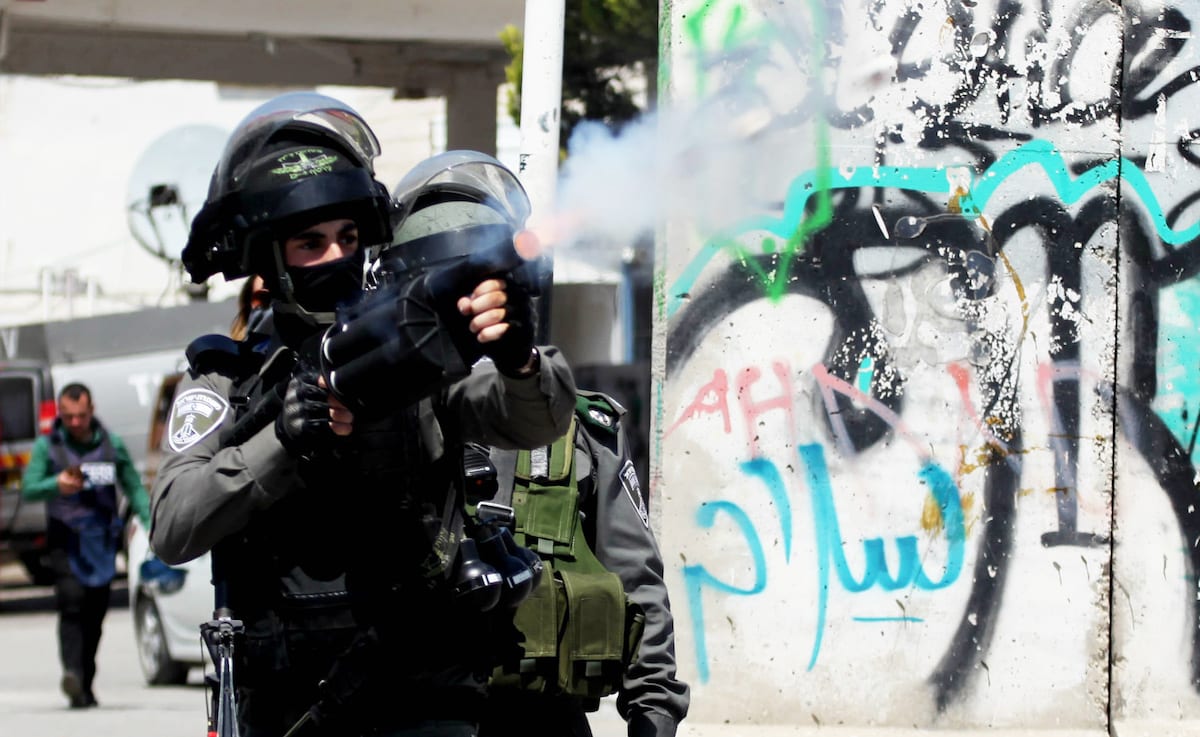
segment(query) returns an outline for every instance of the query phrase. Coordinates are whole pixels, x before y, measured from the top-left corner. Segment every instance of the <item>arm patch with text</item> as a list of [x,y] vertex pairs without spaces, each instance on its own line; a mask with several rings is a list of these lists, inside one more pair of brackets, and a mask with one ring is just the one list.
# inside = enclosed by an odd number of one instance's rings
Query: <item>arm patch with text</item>
[[194,445],[219,427],[228,413],[229,405],[226,399],[215,392],[202,388],[194,388],[184,391],[175,398],[168,426],[168,444],[171,449],[181,452]]

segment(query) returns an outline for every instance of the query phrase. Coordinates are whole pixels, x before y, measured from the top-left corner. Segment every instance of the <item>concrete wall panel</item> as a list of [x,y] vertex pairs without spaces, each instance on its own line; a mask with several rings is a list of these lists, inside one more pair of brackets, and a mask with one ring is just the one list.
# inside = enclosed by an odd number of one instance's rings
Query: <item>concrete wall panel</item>
[[681,670],[695,690],[691,723],[702,725],[948,727],[1104,730],[1110,724],[1199,719],[1196,598],[1200,552],[1191,441],[1197,421],[1200,294],[1191,244],[1198,234],[1195,72],[1200,56],[1191,28],[1200,3],[981,0],[977,2],[680,0],[664,3],[664,127],[700,135],[700,144],[676,152],[680,200],[660,238],[653,489],[676,615]]

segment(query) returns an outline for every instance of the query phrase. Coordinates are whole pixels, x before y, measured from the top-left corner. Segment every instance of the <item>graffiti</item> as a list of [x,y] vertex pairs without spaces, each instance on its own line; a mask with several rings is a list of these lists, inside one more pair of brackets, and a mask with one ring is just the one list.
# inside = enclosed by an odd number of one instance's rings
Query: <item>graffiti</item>
[[[950,180],[944,167],[860,167],[847,176],[843,171],[809,172],[797,178],[791,185],[785,198],[783,217],[763,216],[733,226],[730,231],[709,240],[683,269],[683,274],[670,286],[673,297],[668,307],[668,315],[676,311],[702,271],[722,248],[735,247],[745,266],[764,283],[767,296],[777,298],[785,294],[790,262],[797,254],[800,240],[790,235],[801,230],[810,196],[819,189],[818,180],[830,181],[829,187],[837,189],[859,189],[865,187],[881,187],[916,193],[951,194]],[[1171,246],[1188,243],[1200,235],[1200,221],[1180,230],[1172,227],[1145,175],[1130,161],[1122,159],[1097,164],[1078,176],[1072,176],[1061,154],[1053,144],[1040,140],[1030,142],[1006,154],[974,179],[970,190],[958,197],[961,218],[978,219],[996,192],[1007,179],[1026,167],[1038,167],[1046,176],[1062,204],[1071,205],[1121,174],[1123,183],[1132,189],[1144,205],[1161,240]],[[771,258],[764,263],[747,256],[737,239],[761,232],[770,234],[762,238],[762,251]],[[897,229],[923,230],[932,219],[944,217],[941,213],[897,216]],[[784,239],[785,247],[778,249],[776,238]]]
[[[1044,5],[1002,0],[989,9],[973,3],[945,3],[943,14],[899,3],[866,2],[876,34],[887,41],[888,66],[864,66],[862,58],[845,53],[835,55],[829,50],[854,48],[862,29],[846,20],[856,3],[809,3],[807,15],[749,7],[744,2],[706,2],[688,17],[683,29],[690,45],[696,85],[692,92],[698,99],[778,100],[769,80],[781,70],[801,78],[811,58],[835,73],[830,88],[845,89],[865,80],[873,90],[885,86],[910,102],[903,109],[923,125],[911,132],[880,116],[897,112],[870,103],[840,108],[837,100],[824,99],[821,87],[809,85],[803,98],[783,97],[786,107],[772,109],[772,126],[792,130],[815,115],[834,128],[882,127],[885,142],[937,149],[952,145],[966,150],[986,166],[992,160],[984,142],[1028,140],[1027,126],[1035,129],[1055,125],[1090,126],[1120,116],[1130,121],[1154,114],[1162,99],[1170,99],[1194,84],[1200,68],[1192,65],[1162,82],[1161,73],[1182,57],[1192,22],[1177,8],[1167,7],[1160,13],[1128,2],[1123,19],[1118,6],[1110,3],[1079,3],[1068,15],[1056,16]],[[1104,65],[1103,84],[1093,84],[1092,97],[1079,91],[1080,66],[1098,63],[1083,50],[1105,49],[1113,35],[1124,33],[1124,57],[1132,63],[1123,71],[1115,55],[1100,60]],[[971,120],[973,108],[995,109],[1001,125],[981,125]],[[1034,21],[1018,30],[1022,18]]]
[[[865,571],[860,579],[854,576],[847,561],[831,480],[821,445],[804,443],[798,450],[805,481],[810,491],[818,576],[817,631],[808,668],[812,670],[819,654],[827,607],[830,571],[834,571],[842,588],[854,594],[876,587],[888,592],[910,587],[931,591],[943,588],[956,581],[963,565],[965,536],[962,505],[954,479],[930,459],[923,457],[918,477],[933,498],[949,548],[945,569],[940,579],[931,581],[921,564],[917,536],[901,536],[894,539],[899,561],[894,575],[889,569],[882,537],[864,540]],[[785,561],[790,559],[793,545],[792,506],[783,477],[775,463],[758,455],[759,450],[750,428],[756,427],[758,417],[767,410],[780,410],[785,414],[787,426],[794,426],[790,366],[775,360],[771,369],[784,392],[768,400],[755,400],[753,386],[763,375],[756,367],[747,367],[738,372],[737,404],[747,429],[747,447],[752,459],[741,464],[743,474],[761,480],[778,514]],[[744,589],[718,580],[702,565],[689,565],[684,570],[703,679],[708,677],[702,599],[706,585],[724,593],[751,595],[763,591],[767,576],[759,535],[735,502],[722,501],[711,509],[706,502],[701,526],[711,526],[718,509],[734,517],[746,537],[747,547],[755,561],[756,584]],[[711,381],[703,385],[668,435],[687,421],[706,413],[718,413],[727,435],[731,429],[726,371],[716,370]],[[916,456],[925,456],[921,446],[906,428],[902,419],[858,390],[830,376],[823,366],[812,366],[812,374],[826,391],[826,402],[835,391],[865,403],[909,440]],[[868,617],[865,621],[913,620],[908,617],[894,618]]]
[[[704,354],[705,373],[676,406],[656,407],[661,449],[685,431],[734,442],[746,495],[697,500],[696,527],[732,526],[749,565],[747,579],[717,575],[711,561],[690,560],[683,569],[692,635],[702,679],[710,678],[704,611],[716,597],[766,597],[780,574],[747,507],[765,489],[787,565],[797,565],[799,550],[816,551],[817,623],[804,663],[819,668],[831,597],[874,591],[966,592],[929,679],[939,712],[960,698],[990,651],[1012,573],[1018,498],[1038,478],[1053,495],[1053,512],[1035,536],[1043,548],[1105,549],[1121,543],[1082,508],[1117,488],[1080,480],[1114,459],[1111,451],[1086,453],[1085,427],[1111,417],[1109,432],[1127,441],[1157,484],[1184,539],[1189,598],[1200,581],[1200,512],[1195,502],[1196,440],[1200,432],[1199,263],[1195,142],[1200,129],[1176,112],[1192,108],[1200,73],[1188,7],[1084,2],[907,3],[879,1],[805,4],[803,8],[713,0],[696,4],[677,29],[690,47],[690,80],[700,108],[758,109],[748,156],[769,175],[778,161],[798,162],[752,212],[697,235],[692,246],[674,252],[657,289],[659,319],[666,323],[665,377],[669,389]],[[910,450],[918,473],[895,494],[921,492],[936,510],[940,571],[925,568],[910,530],[864,534],[858,573],[847,557],[839,491],[853,482],[836,471],[893,446]],[[773,353],[760,357],[751,343],[733,343],[738,359],[713,367],[711,335],[743,308],[807,299],[830,320],[809,370],[797,376]],[[930,450],[929,408],[913,400],[915,388],[938,374],[971,441],[954,468]],[[1189,603],[1191,685],[1200,693],[1200,605]],[[863,611],[853,622],[924,621]],[[808,535],[793,528],[792,515],[808,511],[813,523]],[[797,437],[796,428],[814,419],[816,437]],[[979,504],[979,518],[968,525],[970,504]]]
[[[799,447],[798,452],[810,493],[818,575],[817,628],[808,665],[809,671],[815,666],[820,652],[827,611],[831,570],[845,591],[855,594],[877,587],[887,592],[911,587],[931,591],[947,587],[958,579],[963,563],[965,539],[962,508],[956,486],[948,474],[934,463],[927,462],[920,470],[919,478],[933,496],[944,522],[948,553],[946,567],[937,580],[931,580],[925,570],[916,535],[900,536],[892,539],[899,559],[894,572],[888,564],[884,539],[877,537],[863,540],[865,567],[861,577],[856,577],[850,568],[844,548],[847,542],[842,536],[833,488],[821,446],[810,444]],[[754,582],[745,588],[720,580],[702,565],[687,565],[683,571],[697,652],[701,680],[709,677],[703,598],[706,587],[721,593],[748,596],[760,593],[766,588],[769,576],[761,539],[746,513],[734,502],[718,501],[702,504],[697,515],[697,525],[704,529],[714,525],[718,512],[723,512],[738,526],[745,539],[747,551],[753,560]],[[742,472],[762,481],[779,513],[786,560],[792,556],[791,503],[778,467],[769,460],[758,458],[742,464]],[[865,617],[864,621],[921,621],[910,617]]]
[[[881,247],[873,212],[879,211],[892,222],[900,212],[886,207],[862,210],[856,191],[840,192],[833,224],[815,237],[807,252],[796,257],[786,274],[787,291],[822,301],[834,316],[834,329],[817,373],[823,393],[825,425],[840,455],[849,458],[898,434],[916,449],[920,442],[905,431],[905,377],[893,369],[888,337],[865,297],[852,255],[856,248]],[[1017,494],[1021,478],[1023,438],[1014,408],[1022,385],[1011,369],[1017,348],[1013,337],[976,330],[972,336],[987,358],[975,373],[982,407],[963,401],[971,418],[990,449],[982,462],[984,505],[989,512],[981,524],[969,599],[962,620],[932,678],[939,706],[945,706],[959,693],[987,649],[1005,586]],[[1051,343],[1058,346],[1053,364],[1039,377],[1046,406],[1053,407],[1056,481],[1059,516],[1058,529],[1042,535],[1044,545],[1107,545],[1106,533],[1076,529],[1075,467],[1078,462],[1079,395],[1078,374],[1070,368],[1078,357],[1077,327],[1067,319],[1053,319],[1051,323]],[[997,217],[990,245],[1001,255],[1009,240],[1028,230],[1038,231],[1048,256],[1046,281],[1052,275],[1063,292],[1082,290],[1079,275],[1080,248],[1056,249],[1056,242],[1089,243],[1103,223],[1117,220],[1111,197],[1101,195],[1072,216],[1054,199],[1037,197]],[[703,299],[692,299],[671,325],[668,355],[668,375],[680,369],[714,323],[738,307],[763,298],[762,292],[745,286],[752,271],[737,262],[708,282]],[[962,218],[930,222],[919,242],[923,255],[916,263],[941,262],[959,299],[968,304],[992,299],[995,283],[980,291],[970,273],[964,253],[983,252],[973,224]],[[718,416],[725,427],[729,426],[728,377],[716,374],[679,417]],[[947,368],[965,401],[969,379],[961,367]],[[871,356],[869,392],[860,392],[853,386],[862,379],[863,355]]]

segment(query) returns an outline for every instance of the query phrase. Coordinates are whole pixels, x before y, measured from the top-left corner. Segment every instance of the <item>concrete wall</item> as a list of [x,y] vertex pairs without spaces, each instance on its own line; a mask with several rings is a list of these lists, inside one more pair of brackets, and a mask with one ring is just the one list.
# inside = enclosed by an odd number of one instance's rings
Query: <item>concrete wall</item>
[[652,490],[676,619],[681,674],[693,685],[692,731],[742,734],[769,727],[1026,728],[1124,734],[1200,734],[1200,528],[1193,443],[1200,412],[1200,281],[1197,277],[1200,185],[1200,43],[1194,36],[1200,2],[844,0],[663,0],[663,96],[681,130],[705,130],[708,144],[681,153],[679,167],[710,184],[692,193],[722,206],[671,217],[659,236]]

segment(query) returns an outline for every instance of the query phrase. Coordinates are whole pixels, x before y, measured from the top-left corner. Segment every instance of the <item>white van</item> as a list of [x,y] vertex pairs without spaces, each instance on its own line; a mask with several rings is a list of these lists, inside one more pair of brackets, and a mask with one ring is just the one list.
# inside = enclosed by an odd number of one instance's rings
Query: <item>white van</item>
[[233,299],[217,303],[199,302],[176,307],[158,308],[73,320],[0,328],[0,551],[18,557],[36,584],[52,582],[46,563],[46,523],[44,503],[23,502],[20,491],[21,478],[36,434],[49,432],[57,411],[56,389],[74,381],[89,386],[98,420],[123,440],[137,469],[145,476],[149,426],[163,378],[175,375],[185,367],[184,349],[191,340],[205,333],[225,333],[236,310]]

